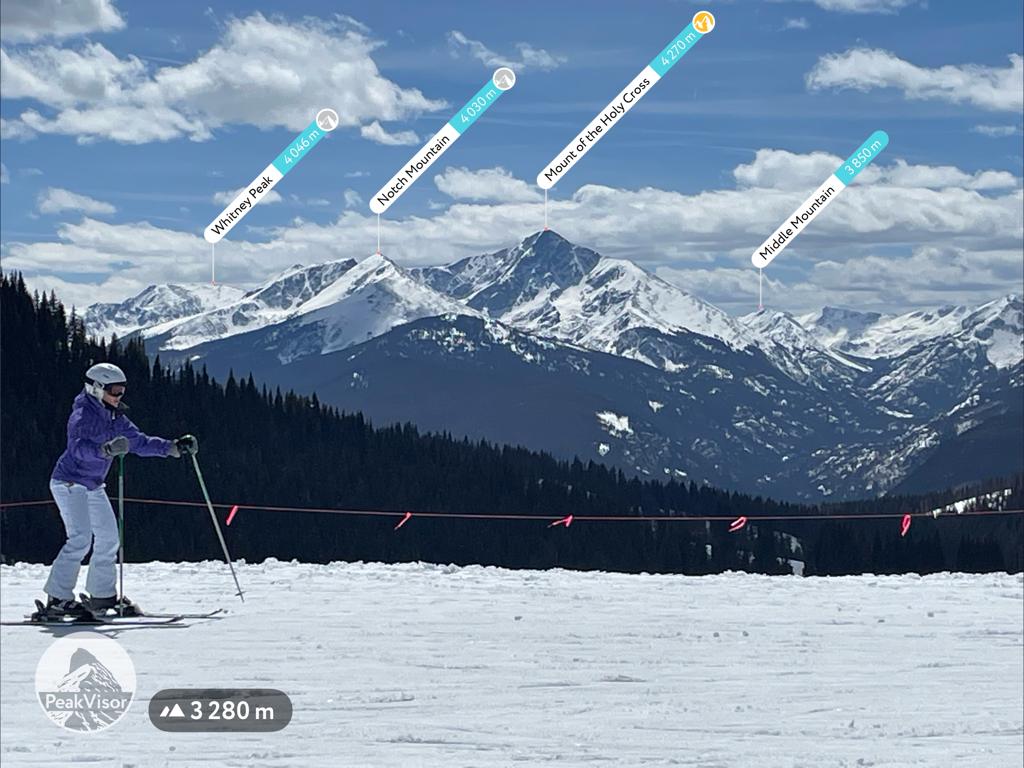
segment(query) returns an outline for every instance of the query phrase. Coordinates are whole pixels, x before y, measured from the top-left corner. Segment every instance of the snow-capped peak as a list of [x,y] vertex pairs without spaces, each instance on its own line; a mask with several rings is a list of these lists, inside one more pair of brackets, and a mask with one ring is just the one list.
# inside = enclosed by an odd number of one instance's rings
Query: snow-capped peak
[[242,290],[228,286],[198,283],[150,285],[137,295],[119,303],[96,303],[87,308],[83,317],[87,330],[91,334],[108,338],[114,333],[122,337],[143,328],[175,320],[232,303],[244,295]]
[[990,362],[998,368],[1007,368],[1019,363],[1024,359],[1024,304],[1021,297],[1016,295],[1009,295],[978,307],[964,318],[961,323],[961,338],[974,340],[986,347],[986,355]]
[[291,267],[231,303],[181,319],[152,326],[144,330],[145,337],[169,336],[160,343],[162,349],[184,349],[210,341],[235,335],[282,322],[300,312],[303,306],[356,265],[353,259],[332,261],[307,267]]
[[477,309],[485,310],[493,316],[502,315],[517,306],[534,300],[538,295],[555,292],[575,284],[587,274],[601,258],[595,251],[573,244],[553,231],[547,230],[531,235],[515,246],[492,253],[466,258],[445,267],[424,269],[416,272],[432,287]]
[[1010,295],[975,308],[964,306],[946,306],[932,310],[920,310],[898,315],[884,315],[827,307],[819,313],[801,318],[801,322],[808,332],[833,351],[870,359],[899,357],[920,344],[946,338],[977,342],[986,347],[991,362],[998,367],[1006,367],[1020,361],[1023,355],[1021,345],[1024,328],[1021,297]]
[[459,302],[438,292],[381,254],[374,254],[356,264],[340,278],[303,307],[301,313],[305,315],[326,308],[357,294],[377,291],[379,296],[385,292],[391,295],[389,300],[395,308],[401,306],[403,315],[416,315],[405,322],[425,316],[451,313],[479,315]]
[[377,337],[400,325],[426,317],[457,314],[479,316],[478,312],[451,298],[440,293],[382,255],[376,254],[363,260],[303,308],[299,322],[303,327],[318,324],[321,332],[320,353],[325,354]]
[[798,320],[787,312],[765,309],[740,317],[739,321],[755,336],[757,346],[779,367],[797,381],[805,381],[816,378],[816,373],[837,374],[849,374],[853,372],[866,372],[870,369],[834,351],[805,329]]
[[527,331],[563,339],[591,349],[622,354],[618,341],[623,332],[640,328],[648,328],[670,335],[688,331],[719,339],[735,349],[743,349],[749,342],[743,330],[724,312],[649,273],[630,261],[604,257],[599,260],[581,281],[560,291],[550,288],[505,314],[503,321]]
[[342,259],[309,266],[294,265],[272,278],[264,282],[261,286],[246,294],[245,299],[252,301],[258,301],[267,306],[280,310],[296,309],[316,296],[341,276],[357,265],[353,259]]

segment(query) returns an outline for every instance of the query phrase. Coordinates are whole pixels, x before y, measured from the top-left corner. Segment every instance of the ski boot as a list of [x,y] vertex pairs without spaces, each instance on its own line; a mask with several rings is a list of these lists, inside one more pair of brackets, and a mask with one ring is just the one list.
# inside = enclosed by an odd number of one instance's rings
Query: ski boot
[[123,596],[119,598],[115,596],[105,597],[96,597],[80,594],[82,604],[86,610],[96,616],[140,616],[144,615],[140,608],[129,599]]
[[39,600],[35,601],[37,611],[32,614],[30,620],[38,622],[62,623],[65,619],[80,620],[87,620],[93,617],[90,611],[80,602],[73,600],[63,600],[48,595],[48,599],[45,605]]

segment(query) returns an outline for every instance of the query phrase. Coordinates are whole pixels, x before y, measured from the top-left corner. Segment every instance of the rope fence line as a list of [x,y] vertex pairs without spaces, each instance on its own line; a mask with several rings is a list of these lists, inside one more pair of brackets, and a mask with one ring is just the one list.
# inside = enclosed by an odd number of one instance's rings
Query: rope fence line
[[[281,512],[297,512],[359,516],[396,517],[403,519],[396,529],[413,517],[432,518],[540,521],[567,527],[573,522],[730,522],[730,530],[737,531],[749,522],[766,521],[841,520],[868,519],[899,519],[905,522],[913,517],[974,516],[1023,514],[1023,509],[966,510],[961,512],[937,510],[909,513],[873,513],[762,515],[737,517],[733,515],[573,515],[556,519],[551,515],[534,514],[478,513],[455,513],[426,511],[360,510],[330,508],[214,503],[212,507],[230,510],[232,519],[238,510]],[[125,501],[138,504],[190,507],[205,507],[205,503],[173,500],[126,498]],[[54,500],[46,500],[0,503],[0,510],[23,507],[53,505]]]

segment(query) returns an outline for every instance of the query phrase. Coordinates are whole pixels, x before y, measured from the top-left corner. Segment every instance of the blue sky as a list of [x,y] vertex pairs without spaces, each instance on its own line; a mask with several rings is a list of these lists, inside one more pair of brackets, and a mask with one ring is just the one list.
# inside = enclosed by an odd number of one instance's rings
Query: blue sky
[[800,312],[827,304],[886,310],[982,301],[1022,289],[1021,4],[852,0],[708,3],[677,2],[572,4],[535,2],[494,3],[122,3],[88,0],[56,7],[56,0],[8,1],[3,8],[2,254],[6,269],[22,269],[29,281],[79,304],[124,298],[151,283],[208,280],[209,252],[201,231],[224,205],[214,202],[251,180],[322,106],[335,106],[345,122],[276,187],[280,201],[259,205],[218,248],[218,275],[231,285],[250,286],[291,264],[370,255],[376,245],[376,220],[365,205],[371,196],[483,83],[499,62],[514,66],[518,81],[388,212],[384,221],[384,253],[404,265],[434,264],[510,245],[540,228],[543,219],[534,177],[548,162],[702,7],[716,13],[717,25],[557,186],[551,195],[551,227],[607,255],[626,257],[732,312],[750,311],[758,283],[748,255],[827,174],[877,128],[889,132],[890,144],[872,174],[866,173],[765,272],[768,305]]

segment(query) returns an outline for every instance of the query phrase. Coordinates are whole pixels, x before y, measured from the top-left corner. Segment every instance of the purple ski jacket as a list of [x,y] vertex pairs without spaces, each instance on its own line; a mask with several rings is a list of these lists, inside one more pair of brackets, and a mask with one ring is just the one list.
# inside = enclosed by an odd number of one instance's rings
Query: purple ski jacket
[[92,491],[102,485],[113,461],[102,453],[101,445],[119,435],[128,438],[130,452],[142,456],[166,457],[172,444],[169,440],[145,435],[122,413],[115,412],[93,396],[83,391],[74,400],[73,407],[67,426],[67,447],[58,460],[52,473],[52,479],[80,484]]

